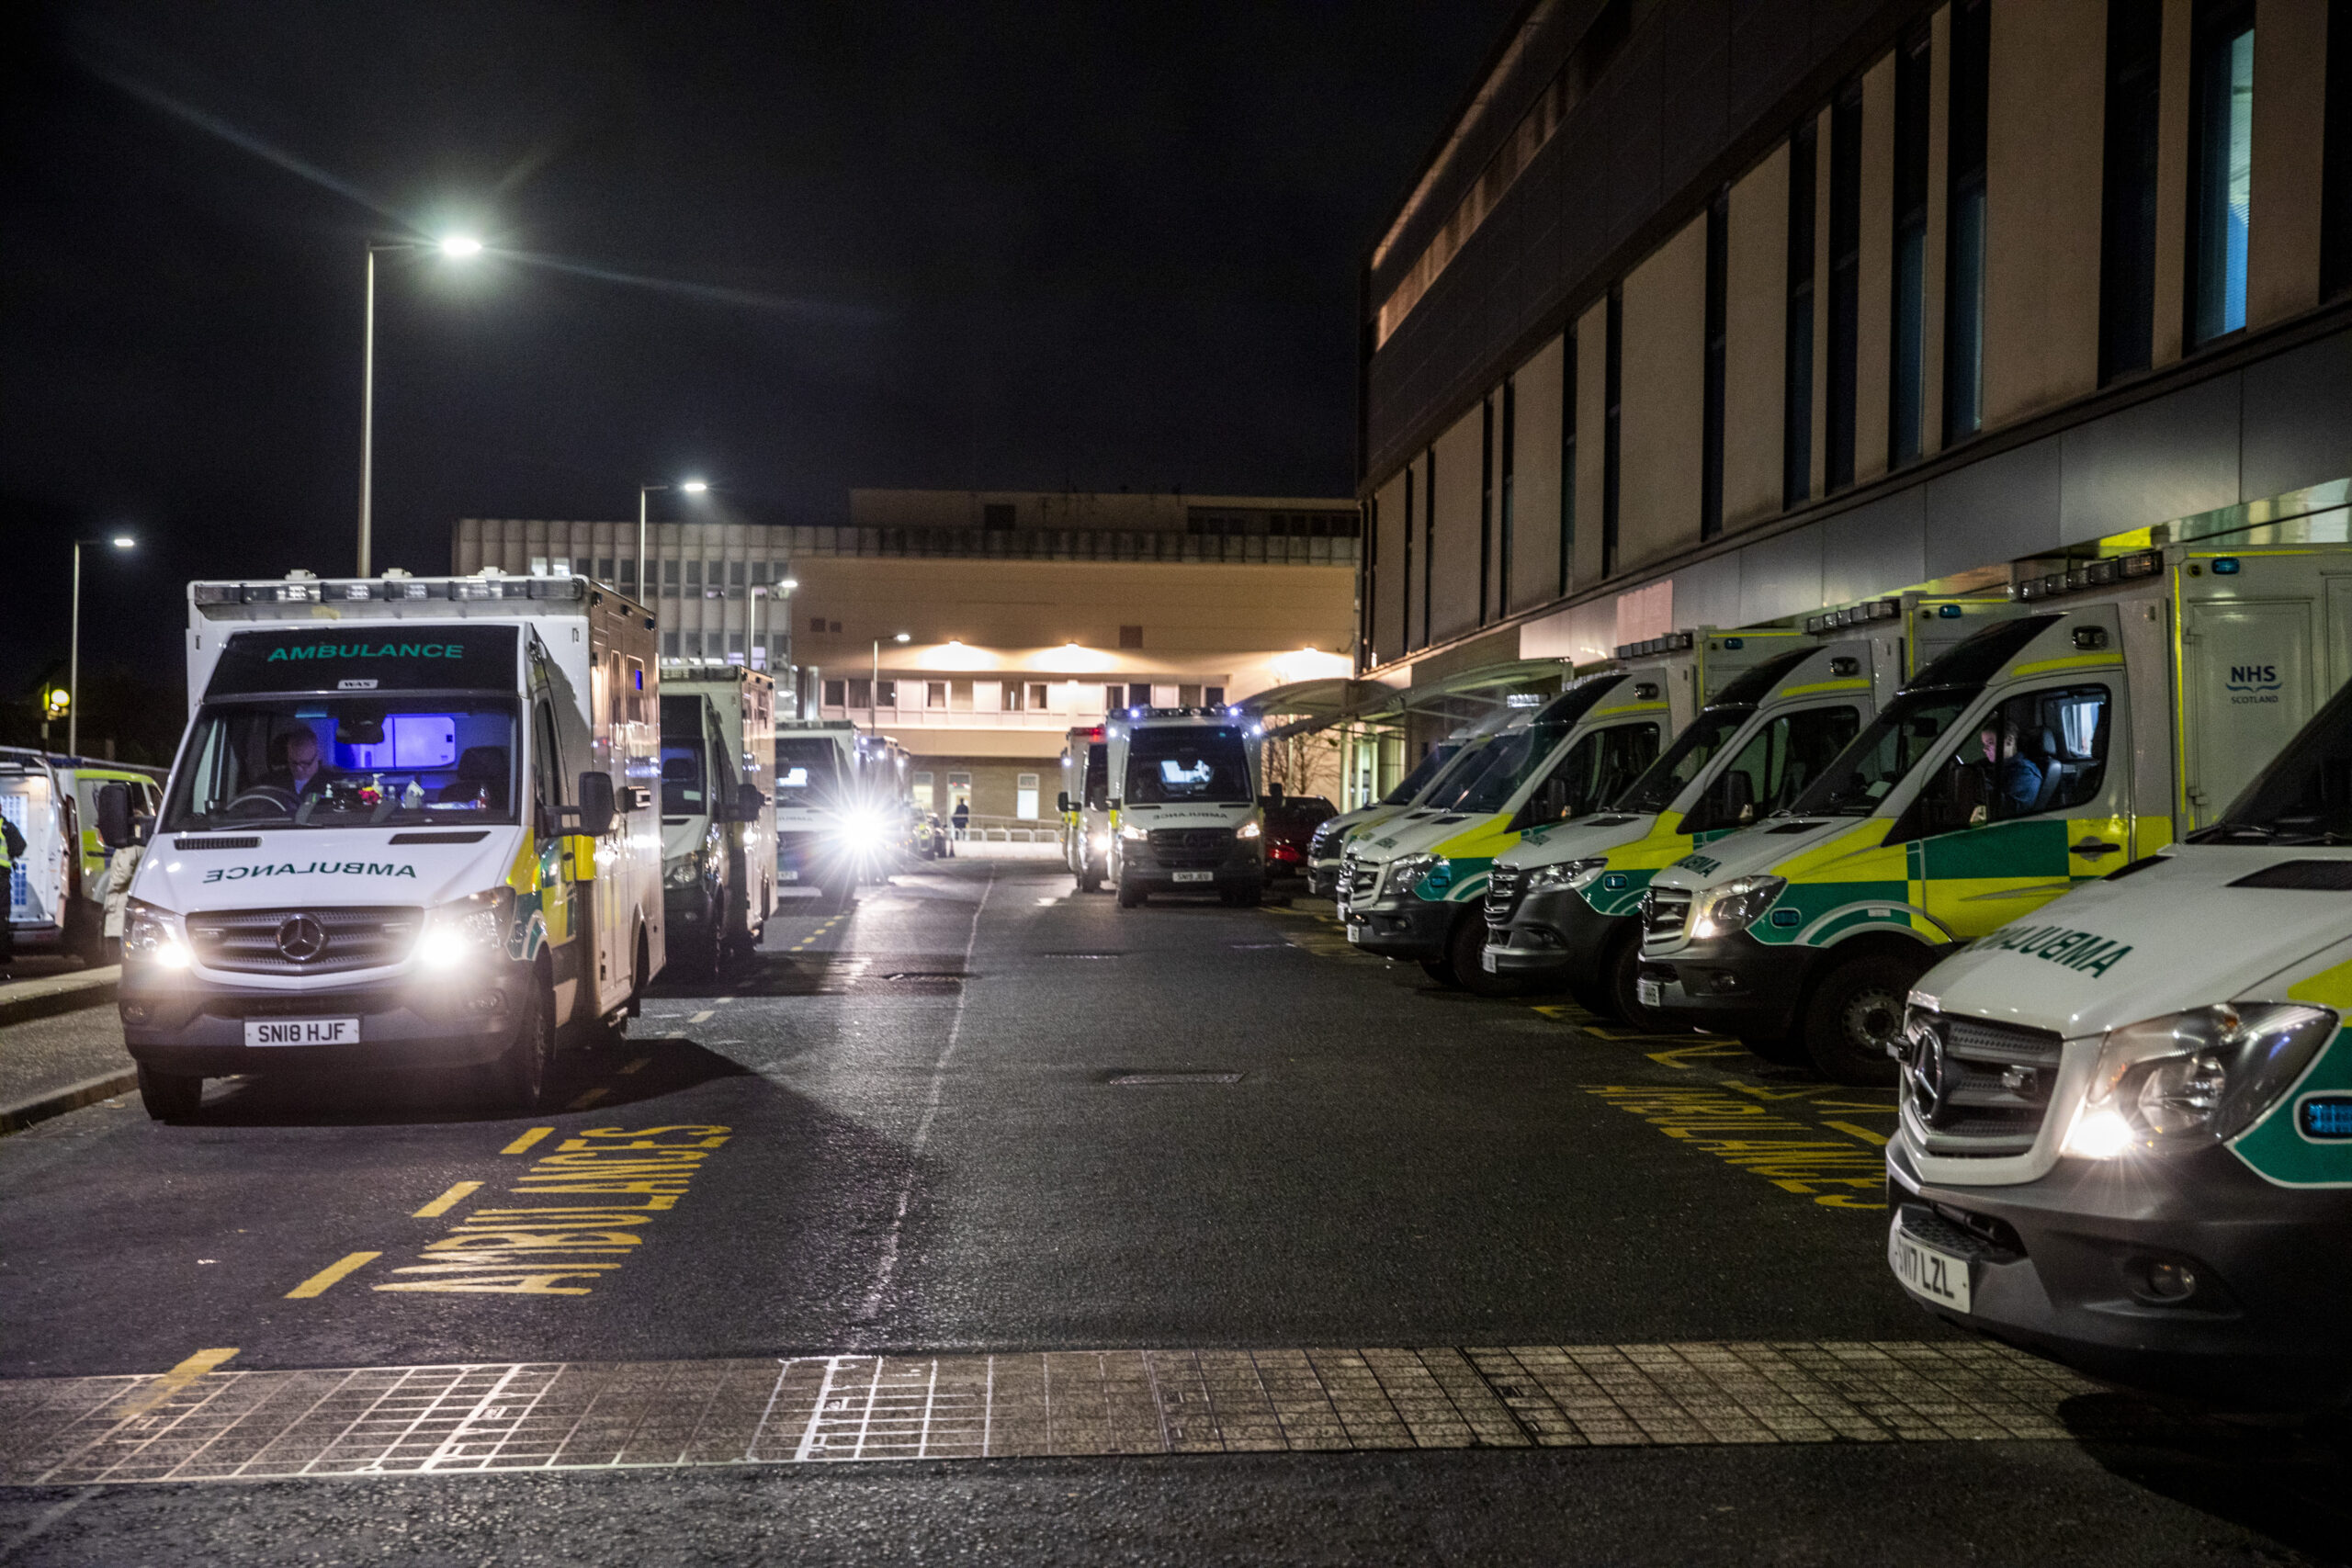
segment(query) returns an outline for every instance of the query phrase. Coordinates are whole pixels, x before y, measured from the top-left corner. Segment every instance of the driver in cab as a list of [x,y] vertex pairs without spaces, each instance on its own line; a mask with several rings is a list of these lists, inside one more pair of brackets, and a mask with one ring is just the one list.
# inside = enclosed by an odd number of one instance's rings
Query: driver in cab
[[278,743],[283,762],[258,781],[260,786],[282,790],[298,800],[322,793],[340,774],[322,764],[319,742],[314,732],[306,728],[294,730]]

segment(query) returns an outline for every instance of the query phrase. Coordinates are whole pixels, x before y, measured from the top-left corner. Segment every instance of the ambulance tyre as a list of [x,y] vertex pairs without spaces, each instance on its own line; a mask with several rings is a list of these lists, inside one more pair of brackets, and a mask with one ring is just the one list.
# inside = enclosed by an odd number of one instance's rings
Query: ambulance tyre
[[1456,971],[1451,957],[1433,959],[1424,959],[1419,962],[1426,975],[1440,985],[1451,988],[1464,988],[1462,980]]
[[137,1084],[142,1106],[152,1120],[171,1123],[196,1118],[201,1106],[203,1080],[200,1077],[164,1073],[142,1064],[137,1067]]
[[1131,887],[1124,876],[1119,879],[1116,889],[1117,907],[1123,909],[1131,909],[1141,906],[1146,902],[1147,895],[1140,887]]
[[1801,1037],[1815,1067],[1832,1081],[1859,1086],[1887,1086],[1896,1082],[1896,1064],[1885,1047],[1899,1039],[1906,995],[1920,972],[1919,964],[1886,953],[1862,954],[1836,966],[1817,983],[1804,1010]]
[[1448,960],[1455,976],[1464,988],[1478,996],[1495,998],[1517,995],[1523,987],[1515,977],[1486,971],[1483,955],[1488,933],[1482,905],[1474,905],[1457,920],[1448,942]]
[[506,1051],[493,1066],[499,1099],[505,1109],[529,1115],[540,1110],[553,1076],[557,1042],[551,977],[542,964],[527,990],[524,1015]]
[[1082,893],[1095,893],[1101,890],[1102,884],[1101,874],[1090,868],[1078,875],[1078,890]]

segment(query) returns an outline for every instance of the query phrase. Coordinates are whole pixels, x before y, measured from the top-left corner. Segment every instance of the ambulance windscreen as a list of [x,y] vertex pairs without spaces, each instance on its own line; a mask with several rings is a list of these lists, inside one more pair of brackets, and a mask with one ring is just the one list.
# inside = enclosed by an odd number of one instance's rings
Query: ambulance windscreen
[[515,716],[513,703],[487,700],[460,705],[417,697],[351,696],[207,703],[199,712],[161,826],[163,831],[514,823],[517,817]]
[[372,626],[272,626],[229,633],[207,687],[207,700],[228,696],[349,692],[513,691],[517,683],[517,628],[510,626],[387,622]]
[[1134,732],[1129,742],[1126,798],[1130,803],[1155,804],[1201,803],[1248,804],[1254,800],[1246,751],[1239,731],[1229,727],[1144,728]]
[[2190,842],[2296,844],[2352,844],[2352,683],[2341,688],[2254,779],[2217,821],[2188,835]]

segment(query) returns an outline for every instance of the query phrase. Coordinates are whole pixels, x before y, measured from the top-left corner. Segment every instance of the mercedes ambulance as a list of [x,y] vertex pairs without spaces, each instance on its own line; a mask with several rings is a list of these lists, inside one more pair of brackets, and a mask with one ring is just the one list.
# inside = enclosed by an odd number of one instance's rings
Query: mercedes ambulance
[[661,773],[664,897],[673,967],[695,979],[715,977],[723,955],[756,949],[774,903],[776,870],[772,770],[775,760],[774,682],[767,674],[740,666],[703,660],[663,661],[661,666]]
[[1266,867],[1251,728],[1229,709],[1204,707],[1136,708],[1115,713],[1107,723],[1111,857],[1108,872],[1122,909],[1136,908],[1155,892],[1216,892],[1227,904],[1255,905],[1262,895]]
[[775,742],[775,828],[778,883],[785,889],[816,891],[830,906],[849,908],[868,860],[880,851],[880,831],[862,808],[860,737],[854,723],[845,720],[809,720],[778,727]]
[[1107,868],[1110,848],[1108,746],[1104,725],[1070,728],[1060,759],[1061,781],[1058,804],[1064,829],[1065,861],[1080,893],[1099,891]]
[[1675,669],[1655,660],[1576,679],[1542,708],[1527,713],[1482,749],[1461,785],[1378,829],[1357,835],[1347,846],[1341,914],[1349,942],[1381,956],[1419,961],[1432,979],[1489,994],[1508,987],[1478,962],[1487,937],[1482,901],[1491,863],[1529,830],[1584,816],[1620,793],[1652,762],[1670,728]]
[[[2352,686],[2345,686],[2220,817],[2177,843],[1999,926],[1917,980],[1903,1028],[1898,1130],[1888,1149],[1889,1263],[1901,1285],[1939,1315],[2119,1382],[2243,1409],[2342,1407],[2352,1398],[2352,1342],[2342,1326],[2352,1271]],[[2294,689],[2287,668],[2253,672],[2239,665],[2253,706],[2275,679],[2282,705]]]
[[1736,1034],[1760,1055],[1811,1064],[1841,1082],[1893,1082],[1905,992],[1955,945],[2015,925],[2075,884],[2102,876],[2211,818],[2340,682],[2352,651],[2352,554],[2339,544],[2221,548],[2201,543],[2108,556],[2020,584],[2018,603],[1920,671],[1815,784],[1770,821],[1691,853],[1660,874],[1645,895],[1640,1000],[1675,1021]]
[[1338,898],[1344,870],[1345,844],[1359,832],[1374,829],[1405,811],[1414,808],[1447,773],[1452,762],[1473,738],[1487,737],[1514,716],[1512,709],[1500,706],[1477,727],[1465,727],[1448,739],[1431,745],[1418,763],[1389,792],[1372,804],[1331,818],[1317,825],[1308,842],[1306,878],[1311,896]]
[[96,794],[106,784],[119,784],[128,790],[132,816],[152,816],[160,793],[160,773],[90,758],[54,755],[28,750],[0,748],[0,815],[21,834],[25,848],[9,864],[6,915],[15,953],[71,954],[91,964],[107,962],[103,896],[108,855],[96,832]]
[[[192,714],[126,908],[119,1010],[146,1110],[162,1120],[195,1114],[205,1077],[282,1070],[492,1067],[512,1105],[537,1108],[560,1040],[617,1031],[666,957],[661,892],[658,694],[652,614],[610,590],[576,578],[520,578],[488,572],[477,577],[210,582],[190,584],[187,661]],[[101,791],[102,832],[114,844],[131,833],[127,790]]]
[[[1595,1013],[1632,1022],[1648,1022],[1636,998],[1640,898],[1655,874],[1701,845],[1736,831],[1792,799],[1854,736],[1898,682],[1906,649],[1894,604],[1826,616],[1805,629],[1774,626],[1726,633],[1677,634],[1673,641],[1695,654],[1707,704],[1644,776],[1596,817],[1533,834],[1497,861],[1487,892],[1487,941],[1479,961],[1487,973],[1528,986],[1560,985]],[[1953,601],[1951,615],[1931,604],[1928,626],[1955,626],[1965,607]]]

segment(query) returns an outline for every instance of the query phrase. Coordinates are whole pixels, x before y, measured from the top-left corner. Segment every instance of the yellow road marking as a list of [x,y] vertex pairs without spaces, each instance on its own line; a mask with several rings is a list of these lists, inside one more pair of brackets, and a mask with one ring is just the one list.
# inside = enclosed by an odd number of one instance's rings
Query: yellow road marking
[[117,1406],[114,1415],[125,1418],[143,1415],[205,1374],[213,1371],[237,1355],[237,1347],[201,1349],[164,1373],[150,1386]]
[[1874,1145],[1884,1145],[1890,1141],[1888,1137],[1849,1122],[1835,1120],[1824,1120],[1825,1126],[1849,1134]]
[[584,1111],[609,1093],[609,1089],[604,1086],[598,1086],[589,1089],[572,1102],[567,1109],[573,1111]]
[[1647,1058],[1667,1066],[1687,1069],[1690,1065],[1686,1058],[1740,1056],[1747,1055],[1745,1048],[1734,1043],[1710,1039],[1699,1043],[1657,1052],[1645,1053]]
[[317,1297],[339,1281],[380,1256],[379,1251],[364,1251],[352,1253],[310,1278],[287,1293],[287,1299],[305,1299]]
[[500,1151],[504,1155],[518,1155],[526,1153],[534,1145],[551,1134],[556,1130],[550,1126],[542,1126],[528,1130]]
[[436,1217],[447,1213],[483,1185],[481,1181],[461,1181],[451,1186],[444,1193],[413,1213],[412,1217],[424,1218]]
[[624,1075],[634,1075],[650,1063],[651,1057],[640,1057],[631,1061],[619,1070]]

